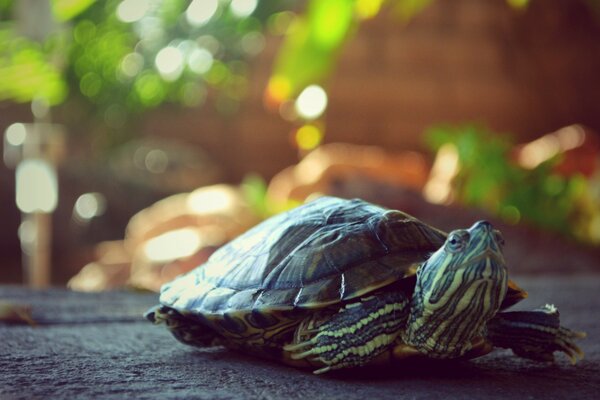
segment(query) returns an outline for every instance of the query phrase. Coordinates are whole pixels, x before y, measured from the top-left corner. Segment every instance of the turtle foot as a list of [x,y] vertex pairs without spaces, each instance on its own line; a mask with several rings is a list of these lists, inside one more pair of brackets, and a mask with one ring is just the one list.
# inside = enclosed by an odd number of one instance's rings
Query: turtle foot
[[391,292],[371,296],[354,303],[350,303],[331,316],[329,320],[316,328],[318,333],[310,339],[284,346],[284,351],[290,352],[290,359],[299,360],[305,359],[323,367],[313,372],[320,374],[336,369],[365,365],[376,359],[379,355],[387,351],[404,325],[407,315],[407,299],[404,294]]
[[572,330],[560,325],[559,311],[552,305],[546,305],[542,308],[532,311],[504,312],[496,315],[488,324],[488,338],[496,347],[511,348],[514,354],[521,357],[543,362],[555,362],[554,352],[563,352],[573,364],[582,359],[585,355],[575,341],[586,338],[586,333]]

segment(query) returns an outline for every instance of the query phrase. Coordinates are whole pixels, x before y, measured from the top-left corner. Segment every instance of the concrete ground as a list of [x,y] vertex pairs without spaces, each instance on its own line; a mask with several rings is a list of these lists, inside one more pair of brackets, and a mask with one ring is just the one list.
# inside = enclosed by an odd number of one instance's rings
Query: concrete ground
[[561,398],[593,399],[600,391],[600,275],[589,274],[576,276],[521,277],[516,279],[531,295],[518,308],[535,308],[546,303],[553,303],[559,307],[564,325],[587,332],[589,337],[580,343],[586,358],[573,367],[563,355],[555,364],[540,364],[518,359],[508,351],[498,351],[477,360],[458,363],[429,363],[382,369],[360,369],[316,376],[308,372],[249,357],[220,348],[194,349],[178,343],[163,327],[155,327],[141,318],[142,311],[156,302],[157,295],[126,292],[94,294],[79,294],[60,289],[38,292],[11,286],[0,286],[0,301],[31,305],[38,326],[0,324],[0,399],[134,398],[147,399],[422,399]]

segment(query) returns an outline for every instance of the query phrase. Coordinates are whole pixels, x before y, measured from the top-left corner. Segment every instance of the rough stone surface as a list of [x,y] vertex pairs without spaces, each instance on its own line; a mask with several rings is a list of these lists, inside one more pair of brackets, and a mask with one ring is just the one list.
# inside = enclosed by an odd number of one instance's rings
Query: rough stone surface
[[556,365],[540,364],[518,359],[508,351],[498,351],[482,358],[468,362],[423,364],[381,369],[360,369],[321,376],[235,353],[222,348],[195,349],[179,344],[163,327],[153,327],[139,316],[144,310],[156,302],[156,295],[123,292],[96,294],[80,294],[58,289],[34,293],[24,288],[0,286],[0,300],[32,305],[34,318],[41,323],[37,327],[0,324],[0,399],[72,398],[209,399],[348,399],[512,398],[595,398],[600,390],[600,321],[597,314],[600,304],[600,274],[569,277],[519,277],[518,282],[530,291],[530,298],[517,307],[522,309],[535,308],[550,301],[559,307],[564,324],[574,329],[587,331],[589,337],[580,343],[586,354],[585,359],[573,367],[564,356],[559,356]]

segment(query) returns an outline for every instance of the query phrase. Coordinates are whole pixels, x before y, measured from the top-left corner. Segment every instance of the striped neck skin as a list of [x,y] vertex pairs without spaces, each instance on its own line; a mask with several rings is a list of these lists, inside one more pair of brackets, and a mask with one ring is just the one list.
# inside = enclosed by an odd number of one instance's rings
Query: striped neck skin
[[411,303],[411,311],[407,328],[403,335],[403,340],[425,354],[435,358],[454,358],[462,355],[471,348],[471,341],[477,336],[481,335],[486,322],[496,314],[507,291],[507,272],[501,248],[503,243],[499,232],[493,229],[488,222],[482,221],[473,225],[470,229],[454,231],[448,237],[447,242],[418,269],[416,287]]

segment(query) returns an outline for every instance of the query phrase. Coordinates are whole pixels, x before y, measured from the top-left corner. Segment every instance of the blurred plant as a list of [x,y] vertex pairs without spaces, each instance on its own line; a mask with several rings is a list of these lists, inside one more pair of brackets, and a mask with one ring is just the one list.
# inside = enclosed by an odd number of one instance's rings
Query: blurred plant
[[268,195],[268,184],[260,175],[254,174],[248,174],[242,181],[240,186],[245,199],[256,216],[262,219],[264,219],[296,207],[302,204],[302,202],[293,199],[289,199],[282,204],[273,201]]
[[[285,103],[296,97],[300,100],[305,90],[313,85],[322,85],[329,76],[345,43],[352,38],[359,24],[378,15],[385,3],[389,5],[395,15],[406,22],[433,0],[332,0],[326,1],[310,0],[303,15],[290,16],[290,20],[285,25],[285,38],[274,64],[273,73],[266,90],[265,96],[268,105],[279,108],[284,116],[289,116],[289,105]],[[301,104],[295,104],[296,117],[301,117],[307,120],[316,119],[321,113],[305,115]]]
[[[268,108],[279,112],[282,118],[293,122],[297,125],[293,135],[293,142],[301,152],[306,152],[318,146],[323,140],[325,128],[322,116],[326,112],[327,100],[326,85],[329,77],[335,69],[338,58],[344,46],[353,36],[362,22],[374,18],[385,9],[389,10],[391,15],[402,23],[406,23],[426,8],[433,0],[310,0],[303,15],[286,14],[276,23],[284,28],[280,32],[286,36],[275,61],[271,78],[265,90],[265,102]],[[532,0],[506,0],[507,5],[518,11],[525,11]],[[600,0],[583,0],[594,10],[600,13]]]
[[72,65],[71,76],[79,82],[81,93],[97,104],[107,105],[108,117],[133,110],[138,111],[154,107],[166,101],[178,103],[187,106],[197,106],[204,102],[209,88],[216,88],[216,108],[223,113],[233,112],[248,88],[246,58],[258,54],[263,48],[265,39],[261,32],[266,19],[283,5],[274,1],[238,0],[229,1],[199,0],[156,1],[152,0],[113,0],[103,4],[97,3],[75,21],[73,30]]
[[548,160],[531,169],[524,169],[512,161],[511,154],[513,144],[507,135],[496,135],[481,127],[470,125],[457,127],[436,126],[429,129],[426,133],[428,144],[434,150],[438,151],[444,146],[451,145],[458,157],[458,170],[451,184],[455,200],[464,204],[480,207],[501,218],[508,223],[515,224],[522,220],[553,231],[575,236],[578,229],[578,205],[585,195],[588,183],[582,175],[566,176],[557,174],[553,170],[560,160],[560,155]]
[[[136,114],[167,102],[190,106],[202,105],[210,92],[214,92],[214,103],[218,111],[225,114],[233,112],[247,91],[247,59],[261,52],[266,42],[263,32],[270,17],[290,8],[293,1],[259,0],[110,0],[98,2],[91,0],[60,0],[29,2],[1,0],[0,7],[0,100],[23,102],[42,100],[50,105],[58,105],[68,100],[84,100],[110,128],[119,129]],[[40,32],[39,26],[47,27],[45,32]]]
[[[305,3],[294,0],[108,0],[0,0],[0,99],[20,102],[41,101],[53,107],[69,101],[69,111],[64,113],[69,118],[76,118],[84,104],[83,112],[97,114],[109,129],[120,132],[139,113],[167,102],[194,107],[204,104],[208,97],[214,97],[214,103],[219,113],[230,114],[236,110],[248,87],[246,60],[260,52],[265,44],[265,33],[284,36],[265,94],[266,105],[297,125],[293,140],[300,150],[307,151],[317,147],[323,139],[325,127],[322,117],[327,107],[326,81],[334,69],[341,51],[363,21],[372,19],[386,8],[401,21],[408,21],[428,6],[434,0],[309,0],[302,15],[291,11]],[[515,9],[525,9],[531,0],[505,0]],[[600,10],[600,0],[584,0],[595,10]],[[78,122],[86,120],[86,114]]]
[[254,174],[249,174],[242,180],[240,187],[242,190],[243,195],[253,212],[262,219],[264,219],[270,216],[267,195],[267,183],[261,176]]
[[38,98],[51,105],[60,104],[67,96],[67,85],[62,76],[60,51],[65,47],[65,37],[58,31],[52,38],[39,43],[35,38],[40,33],[38,29],[40,25],[48,31],[56,29],[46,21],[40,21],[38,25],[31,23],[31,19],[26,17],[22,18],[18,21],[12,19],[11,14],[23,15],[23,6],[17,7],[12,1],[2,0],[0,4],[0,77],[0,100],[11,100],[19,102],[27,102]]

